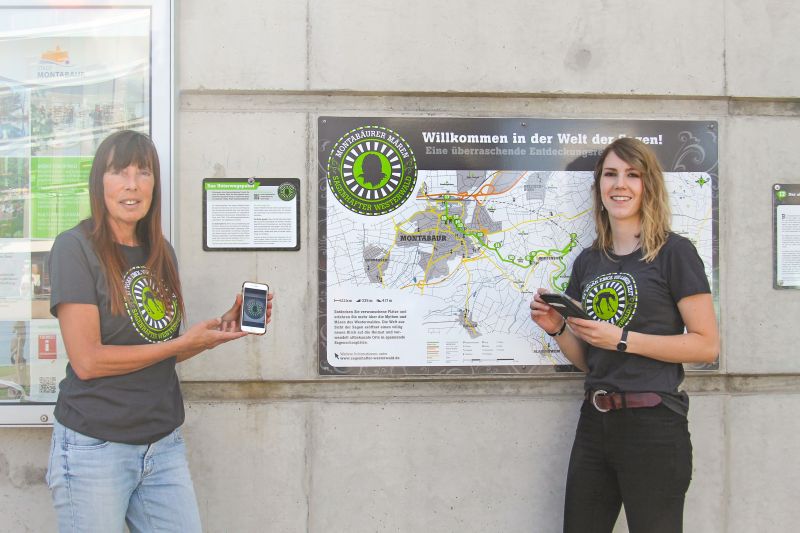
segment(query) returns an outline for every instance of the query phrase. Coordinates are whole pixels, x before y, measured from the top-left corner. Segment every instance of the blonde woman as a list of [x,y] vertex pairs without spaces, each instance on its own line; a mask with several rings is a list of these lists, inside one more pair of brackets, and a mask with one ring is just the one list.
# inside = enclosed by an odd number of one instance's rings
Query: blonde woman
[[564,529],[566,533],[611,533],[623,503],[630,533],[681,533],[684,501],[692,473],[692,447],[687,425],[688,395],[679,389],[684,377],[683,363],[715,361],[719,351],[719,336],[710,288],[701,259],[691,241],[670,231],[670,209],[662,170],[654,153],[644,144],[632,138],[619,138],[603,151],[594,171],[593,198],[597,237],[592,247],[583,250],[574,263],[566,294],[583,305],[591,319],[563,318],[541,299],[541,288],[531,303],[531,319],[557,340],[561,350],[574,365],[586,373],[585,395],[570,459],[565,496]]

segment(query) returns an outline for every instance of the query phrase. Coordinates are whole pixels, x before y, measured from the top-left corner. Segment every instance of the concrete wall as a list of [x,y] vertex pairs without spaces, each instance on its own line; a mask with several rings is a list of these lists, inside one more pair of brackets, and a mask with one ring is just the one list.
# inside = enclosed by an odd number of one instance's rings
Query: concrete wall
[[[539,0],[362,2],[309,0],[180,0],[176,2],[177,158],[176,243],[191,321],[224,311],[243,279],[267,279],[277,292],[272,333],[221,347],[181,366],[188,409],[186,436],[202,514],[207,531],[332,532],[559,532],[565,471],[580,399],[579,377],[381,380],[319,378],[316,371],[316,117],[330,115],[668,119],[717,120],[720,126],[720,316],[723,344],[720,372],[688,377],[695,466],[686,508],[686,530],[707,533],[791,532],[800,518],[794,490],[800,481],[800,439],[792,415],[800,410],[800,364],[795,341],[800,292],[772,290],[771,183],[797,182],[800,165],[800,11],[793,0],[626,1],[620,0],[557,2]],[[202,252],[200,181],[208,176],[301,177],[303,182],[302,247],[299,252],[231,254]],[[44,482],[49,431],[8,429],[0,431],[0,531],[48,531],[55,525]]]

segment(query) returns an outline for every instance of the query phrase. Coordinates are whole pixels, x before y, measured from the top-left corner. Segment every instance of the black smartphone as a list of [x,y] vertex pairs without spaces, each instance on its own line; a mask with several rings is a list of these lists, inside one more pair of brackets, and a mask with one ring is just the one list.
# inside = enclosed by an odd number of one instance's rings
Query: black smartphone
[[573,317],[590,320],[590,318],[583,308],[578,305],[571,299],[563,294],[557,293],[544,293],[540,295],[542,299],[551,306],[565,318]]

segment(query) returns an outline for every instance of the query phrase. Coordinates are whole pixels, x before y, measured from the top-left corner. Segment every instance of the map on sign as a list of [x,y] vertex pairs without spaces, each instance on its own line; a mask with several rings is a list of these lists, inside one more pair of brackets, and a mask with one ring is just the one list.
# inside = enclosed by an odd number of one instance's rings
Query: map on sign
[[[343,207],[331,194],[326,200],[327,330],[327,359],[332,366],[483,366],[568,364],[555,342],[530,320],[529,303],[538,286],[559,292],[565,290],[574,258],[595,239],[591,194],[592,172],[578,171],[420,170],[413,194],[396,210],[381,216],[363,216]],[[695,172],[665,173],[673,214],[673,231],[691,239],[702,256],[710,282],[713,268],[712,183],[708,173]]]

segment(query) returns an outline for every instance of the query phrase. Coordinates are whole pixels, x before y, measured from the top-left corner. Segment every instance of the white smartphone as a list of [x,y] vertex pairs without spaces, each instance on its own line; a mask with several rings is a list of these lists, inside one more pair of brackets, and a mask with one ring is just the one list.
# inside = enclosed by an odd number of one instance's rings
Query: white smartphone
[[240,319],[241,330],[248,333],[262,335],[266,333],[267,306],[267,297],[269,290],[268,285],[254,282],[244,282],[242,286],[242,303]]

